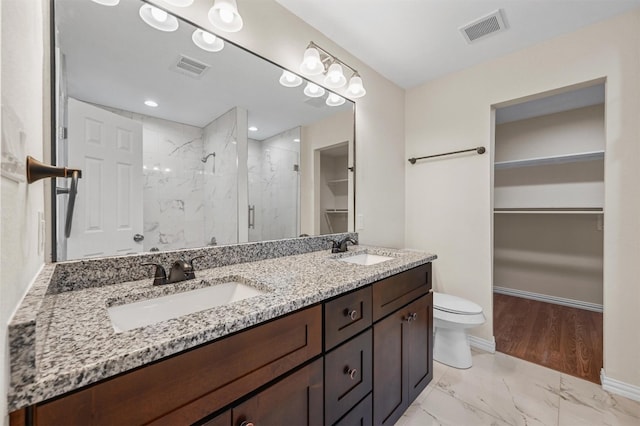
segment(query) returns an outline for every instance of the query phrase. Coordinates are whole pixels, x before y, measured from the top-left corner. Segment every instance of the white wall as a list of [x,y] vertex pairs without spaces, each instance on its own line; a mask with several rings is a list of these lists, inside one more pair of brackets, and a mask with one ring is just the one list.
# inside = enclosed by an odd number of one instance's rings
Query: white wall
[[492,105],[583,82],[606,77],[606,122],[604,272],[604,365],[607,376],[640,387],[640,371],[637,362],[640,345],[638,331],[628,325],[640,323],[638,276],[640,272],[640,198],[638,193],[640,148],[640,40],[636,32],[640,26],[640,9],[430,82],[406,92],[406,155],[423,155],[482,145],[489,149],[486,155],[471,155],[420,163],[406,166],[406,246],[434,251],[439,257],[434,266],[435,285],[439,289],[468,298],[482,305],[488,322],[471,332],[480,338],[491,339],[493,335],[491,250],[492,240],[491,158],[493,154],[492,139]]
[[[15,155],[19,162],[24,161],[24,155],[31,155],[40,160],[44,159],[43,146],[44,121],[43,112],[43,71],[44,67],[43,58],[44,47],[43,36],[46,26],[44,19],[46,2],[17,0],[4,0],[0,3],[1,63],[1,99],[3,115],[10,114],[16,118],[23,133],[23,150]],[[43,180],[28,186],[25,181],[17,182],[2,175],[0,188],[1,204],[0,237],[1,243],[0,286],[0,383],[0,417],[6,425],[6,394],[8,387],[8,364],[7,323],[33,279],[43,265],[45,255],[38,248],[38,213],[44,213],[44,185]],[[13,137],[17,134],[3,118],[1,126],[4,146],[8,141],[4,137]]]
[[[365,227],[359,231],[361,243],[393,247],[404,247],[404,164],[406,160],[404,153],[404,91],[400,88],[370,68],[316,30],[272,0],[253,1],[249,0],[238,0],[238,7],[244,21],[244,28],[239,33],[221,34],[232,41],[290,70],[297,70],[307,44],[312,40],[357,69],[362,76],[367,92],[366,96],[356,100],[356,212],[365,216]],[[186,8],[173,7],[160,0],[150,1],[162,6],[204,28],[214,31],[207,19],[207,12],[213,2],[207,0],[196,1],[192,7]],[[316,77],[316,82],[320,83],[320,79]]]

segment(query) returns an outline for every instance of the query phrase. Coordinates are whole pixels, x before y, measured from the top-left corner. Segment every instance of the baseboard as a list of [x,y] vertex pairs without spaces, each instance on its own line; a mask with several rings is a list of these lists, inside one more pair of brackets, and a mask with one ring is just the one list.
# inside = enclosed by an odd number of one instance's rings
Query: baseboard
[[495,347],[495,339],[493,338],[490,340],[480,338],[472,335],[468,335],[468,340],[470,345],[475,348],[487,352],[491,353],[495,353],[496,348]]
[[602,387],[604,390],[614,394],[620,395],[625,397],[636,401],[640,401],[640,386],[628,384],[618,380],[607,377],[604,369],[601,369],[601,379]]
[[492,291],[495,293],[518,297],[550,303],[597,312],[603,312],[603,305],[571,299],[552,296],[531,292],[516,289],[494,286]]

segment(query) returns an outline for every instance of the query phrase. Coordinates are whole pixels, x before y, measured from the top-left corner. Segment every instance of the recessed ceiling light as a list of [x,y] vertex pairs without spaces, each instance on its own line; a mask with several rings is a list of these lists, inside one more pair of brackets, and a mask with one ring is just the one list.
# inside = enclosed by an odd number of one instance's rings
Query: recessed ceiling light
[[144,104],[150,107],[158,107],[158,103],[152,100],[147,100],[143,102],[145,103]]
[[164,1],[172,5],[180,7],[187,7],[192,5],[194,1],[195,0],[166,0]]
[[258,128],[254,126],[252,126],[248,128],[248,130],[254,132],[258,130]]
[[120,0],[92,0],[93,2],[106,6],[117,6]]
[[300,142],[300,139],[298,138],[296,138],[292,141],[296,142]]

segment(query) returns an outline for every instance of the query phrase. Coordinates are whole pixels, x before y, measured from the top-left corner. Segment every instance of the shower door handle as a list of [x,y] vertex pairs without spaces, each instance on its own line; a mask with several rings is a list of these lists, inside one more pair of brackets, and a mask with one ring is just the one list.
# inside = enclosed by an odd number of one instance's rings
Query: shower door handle
[[248,208],[248,228],[251,229],[255,229],[255,205],[249,205]]

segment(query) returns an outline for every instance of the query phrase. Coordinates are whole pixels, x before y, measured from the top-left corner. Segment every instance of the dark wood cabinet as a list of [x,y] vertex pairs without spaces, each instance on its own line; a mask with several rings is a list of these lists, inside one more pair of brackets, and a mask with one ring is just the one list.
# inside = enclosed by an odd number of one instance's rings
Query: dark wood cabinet
[[266,425],[323,425],[323,372],[322,359],[318,359],[300,370],[283,379],[232,409],[232,426],[239,426],[253,424],[257,426]]
[[11,426],[40,425],[144,424],[151,425],[199,424],[208,426],[275,425],[393,425],[432,379],[432,342],[433,330],[431,280],[431,263],[397,274],[356,290],[210,343],[186,351],[56,398],[11,413]]
[[357,404],[353,409],[332,426],[369,426],[373,424],[372,417],[372,396],[370,392],[367,397]]
[[372,390],[372,332],[369,328],[367,331],[352,339],[325,355],[325,423],[331,425],[351,409]]
[[406,306],[399,309],[374,325],[373,343],[374,361],[374,394],[373,425],[393,425],[401,416],[411,403],[427,385],[432,377],[432,293],[428,293]]

